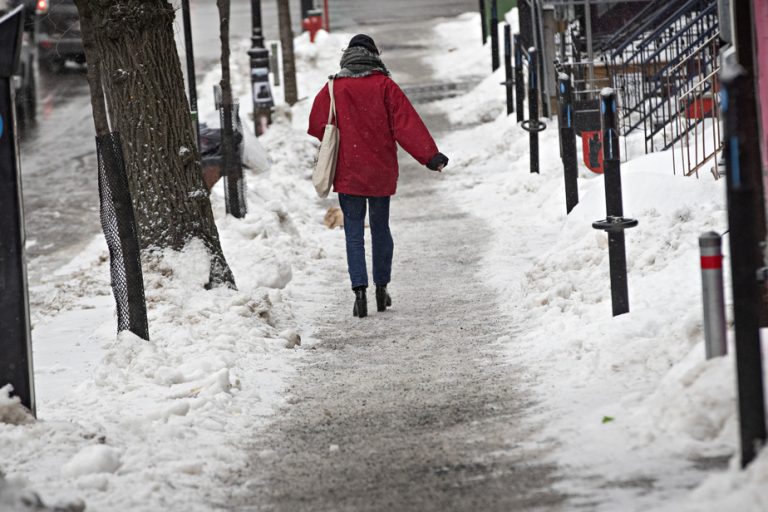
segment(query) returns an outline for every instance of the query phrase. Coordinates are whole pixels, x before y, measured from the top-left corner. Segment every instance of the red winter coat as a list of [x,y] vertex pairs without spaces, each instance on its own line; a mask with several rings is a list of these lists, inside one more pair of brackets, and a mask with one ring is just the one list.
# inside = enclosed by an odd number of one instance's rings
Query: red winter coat
[[[357,78],[339,78],[334,81],[334,88],[340,143],[334,186],[336,192],[351,195],[381,197],[395,195],[398,176],[397,148],[396,142],[420,163],[424,165],[439,151],[428,130],[410,102],[395,82],[382,73],[375,73],[369,76]],[[327,123],[330,102],[327,83],[315,99],[310,116],[308,133],[321,140]]]

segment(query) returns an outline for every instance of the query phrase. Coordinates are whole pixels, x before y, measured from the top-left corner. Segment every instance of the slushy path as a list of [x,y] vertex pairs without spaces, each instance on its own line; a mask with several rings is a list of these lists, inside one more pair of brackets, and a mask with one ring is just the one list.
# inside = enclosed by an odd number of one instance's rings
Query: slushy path
[[[451,180],[451,167],[442,177],[430,172],[402,154],[400,189],[392,204],[395,263],[391,290],[395,307],[384,313],[376,313],[373,293],[369,293],[369,318],[352,318],[352,299],[344,262],[338,261],[337,271],[315,290],[315,302],[326,305],[316,320],[322,342],[305,360],[288,391],[288,404],[267,427],[254,432],[252,474],[242,475],[226,507],[235,510],[319,511],[487,511],[558,510],[565,497],[551,491],[555,469],[541,462],[544,448],[530,445],[531,424],[522,420],[534,405],[526,394],[526,370],[510,366],[495,341],[510,331],[511,319],[500,317],[493,292],[482,285],[477,264],[492,234],[481,221],[442,198],[434,187],[436,180]],[[385,60],[394,71],[424,69],[417,60],[437,48],[424,48],[419,55],[413,48],[386,53]],[[405,40],[415,26],[366,28],[382,45]],[[447,128],[443,119],[426,118],[434,134]],[[450,156],[451,148],[440,148]]]

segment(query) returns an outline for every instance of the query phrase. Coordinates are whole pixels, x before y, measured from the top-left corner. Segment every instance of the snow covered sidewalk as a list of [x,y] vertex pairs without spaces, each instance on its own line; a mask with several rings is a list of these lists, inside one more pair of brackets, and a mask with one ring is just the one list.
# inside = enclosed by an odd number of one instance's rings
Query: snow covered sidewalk
[[[316,146],[291,126],[290,112],[282,110],[264,143],[269,145],[269,160],[247,127],[246,153],[249,215],[242,221],[225,216],[221,183],[213,191],[212,198],[223,247],[238,284],[238,292],[226,289],[204,290],[208,260],[201,246],[192,243],[183,253],[167,252],[162,260],[143,262],[151,341],[145,342],[127,332],[115,337],[114,301],[111,296],[106,243],[99,236],[80,254],[72,255],[72,262],[32,287],[33,336],[39,420],[35,422],[21,414],[17,402],[7,399],[7,389],[0,391],[0,469],[10,487],[21,492],[38,492],[46,504],[85,504],[90,511],[212,510],[219,478],[250,464],[241,444],[282,399],[281,393],[303,353],[315,343],[307,323],[314,299],[305,291],[316,289],[330,263],[328,254],[339,260],[339,240],[321,224],[327,207],[315,198],[309,179]],[[200,108],[205,118],[216,119],[210,85],[219,78],[215,70],[201,86]],[[244,96],[242,104],[250,104],[246,51],[236,63],[236,92]],[[11,492],[2,493],[0,511],[10,507]],[[299,66],[313,68],[310,55]]]
[[[240,290],[202,291],[205,262],[198,246],[145,264],[152,344],[123,333],[115,340],[105,243],[97,238],[82,255],[32,290],[40,421],[31,422],[0,393],[0,468],[13,486],[37,490],[48,503],[83,499],[95,511],[262,509],[408,510],[526,510],[768,510],[768,457],[764,452],[745,473],[736,468],[735,366],[731,356],[704,361],[697,238],[702,231],[726,229],[723,186],[707,175],[698,180],[672,176],[669,154],[643,156],[630,137],[623,171],[625,211],[641,221],[627,236],[631,314],[611,318],[606,238],[590,224],[604,215],[602,178],[581,169],[579,206],[566,217],[555,120],[541,136],[541,175],[528,174],[528,136],[505,114],[501,72],[487,78],[466,96],[419,107],[439,133],[438,144],[452,160],[444,175],[432,175],[417,166],[403,168],[403,186],[393,204],[396,263],[392,311],[360,321],[351,317],[351,297],[344,272],[343,233],[324,228],[322,216],[334,200],[317,201],[308,182],[316,145],[303,134],[310,101],[336,63],[348,36],[320,33],[317,46],[298,39],[300,102],[293,109],[280,108],[263,144],[271,162],[264,162],[255,139],[248,140],[254,171],[247,173],[249,216],[244,222],[225,217],[220,188],[212,195],[224,247]],[[402,28],[377,27],[388,63],[401,83],[471,78],[490,69],[487,47],[482,50],[476,13],[442,22],[410,49],[385,50],[403,39]],[[242,105],[249,104],[246,58],[234,63]],[[217,77],[212,73],[200,89],[207,94]],[[201,111],[212,112],[211,99],[201,98]]]
[[[451,195],[457,206],[485,219],[494,234],[490,250],[480,262],[485,281],[497,289],[503,313],[512,317],[515,326],[504,343],[511,363],[526,368],[533,376],[532,392],[541,405],[535,420],[544,426],[539,439],[558,445],[547,460],[560,466],[557,489],[570,496],[569,503],[597,510],[765,510],[768,506],[768,457],[764,452],[746,472],[739,471],[736,458],[738,437],[733,356],[705,361],[697,237],[706,231],[726,232],[724,181],[716,182],[708,172],[699,179],[673,176],[670,153],[643,155],[642,142],[630,137],[625,148],[630,160],[622,164],[624,211],[641,222],[638,228],[626,232],[631,314],[612,319],[606,235],[592,229],[591,222],[605,217],[603,179],[582,167],[579,182],[581,204],[567,217],[555,118],[541,135],[541,175],[529,174],[528,135],[503,113],[503,69],[488,78],[467,96],[434,104],[433,108],[463,126],[441,142],[452,157],[452,176],[440,189]],[[474,41],[473,22],[467,17],[464,28],[455,31]],[[474,66],[470,55],[460,57],[464,68]],[[507,16],[515,29],[516,12]]]

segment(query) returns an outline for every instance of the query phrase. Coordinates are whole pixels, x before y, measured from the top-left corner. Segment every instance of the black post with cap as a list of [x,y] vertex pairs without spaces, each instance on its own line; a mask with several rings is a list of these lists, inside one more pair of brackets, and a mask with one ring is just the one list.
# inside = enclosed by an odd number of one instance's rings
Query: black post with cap
[[574,114],[572,85],[570,76],[561,72],[558,77],[558,92],[560,108],[559,123],[559,131],[564,171],[566,206],[567,213],[570,213],[579,201],[577,178],[578,174],[576,136],[573,121]]
[[603,162],[606,205],[607,218],[592,223],[593,228],[607,232],[609,244],[609,261],[613,317],[629,312],[626,254],[624,230],[637,226],[638,220],[623,217],[623,204],[620,168],[620,157],[619,136],[616,117],[617,105],[617,94],[612,88],[604,88],[600,95],[601,129],[603,148]]
[[495,71],[500,67],[499,42],[499,32],[498,27],[499,23],[498,16],[498,7],[497,0],[491,0],[490,32],[491,40],[492,70]]
[[539,173],[539,155],[538,132],[532,128],[531,124],[538,120],[538,93],[537,52],[534,47],[530,47],[528,51],[529,57],[529,85],[528,90],[529,112],[529,135],[530,173]]
[[507,115],[514,113],[514,85],[512,65],[512,53],[511,30],[510,26],[507,22],[504,26],[504,55],[505,81],[500,83],[505,86],[506,94]]
[[487,41],[488,37],[488,30],[486,16],[486,0],[479,0],[479,7],[482,35],[482,42],[483,46]]

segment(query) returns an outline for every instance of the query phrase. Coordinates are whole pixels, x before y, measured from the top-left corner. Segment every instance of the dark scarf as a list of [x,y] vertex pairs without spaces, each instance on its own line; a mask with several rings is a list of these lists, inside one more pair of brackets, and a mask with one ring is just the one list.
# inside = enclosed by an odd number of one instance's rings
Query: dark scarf
[[342,70],[332,78],[344,78],[349,77],[356,78],[368,76],[375,72],[379,72],[389,76],[390,72],[383,63],[378,55],[362,47],[356,47],[347,48],[344,52],[341,59],[340,65]]

